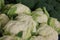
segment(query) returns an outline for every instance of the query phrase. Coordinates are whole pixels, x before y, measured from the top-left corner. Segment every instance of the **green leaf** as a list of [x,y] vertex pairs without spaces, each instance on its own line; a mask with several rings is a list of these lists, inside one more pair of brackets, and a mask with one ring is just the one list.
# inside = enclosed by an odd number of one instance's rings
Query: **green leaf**
[[50,18],[50,20],[49,25],[53,27],[55,27],[55,19],[54,18]]
[[20,32],[15,36],[22,37],[23,31]]
[[37,13],[34,13],[38,11],[34,11],[33,13],[32,11],[32,17],[35,21],[37,17],[41,15],[35,14]]
[[6,13],[7,15],[7,13],[11,7],[12,6],[15,4],[9,4],[5,5],[6,6],[2,9],[2,13]]
[[10,17],[15,17],[13,16],[17,14],[15,12],[17,8],[18,7],[13,7],[15,8],[11,8],[8,12],[7,15]]
[[0,10],[3,8],[5,4],[4,5],[4,0],[0,0]]
[[49,14],[45,7],[43,7],[43,9],[46,15],[49,17]]

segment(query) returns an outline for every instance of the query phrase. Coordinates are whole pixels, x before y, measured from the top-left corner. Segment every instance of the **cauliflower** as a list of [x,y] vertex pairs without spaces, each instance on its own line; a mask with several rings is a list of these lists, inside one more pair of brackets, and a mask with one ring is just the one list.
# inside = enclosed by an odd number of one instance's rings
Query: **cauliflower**
[[[11,27],[16,24],[17,21],[10,20],[5,26],[5,27],[3,28],[5,32],[4,32],[4,34],[10,34],[9,32],[11,31]],[[13,33],[15,33],[16,30],[14,32],[12,28]],[[12,33],[11,34],[12,34]]]
[[55,18],[50,17],[49,21],[49,25],[53,28],[60,34],[60,22]]
[[51,27],[46,24],[40,24],[40,26],[38,30],[37,31],[40,35],[44,36],[53,34],[57,34],[57,32]]
[[12,6],[9,10],[7,14],[10,16],[12,16],[16,14],[18,14],[18,15],[23,13],[28,14],[32,13],[31,12],[31,10],[26,6],[22,4],[16,4]]
[[48,17],[46,14],[45,15],[41,8],[40,8],[36,9],[36,10],[32,12],[33,19],[39,23],[47,23]]
[[9,20],[8,16],[4,14],[0,14],[0,22],[1,26],[4,26]]
[[4,36],[0,38],[0,40],[23,40],[19,38],[20,37],[10,36]]
[[51,27],[46,24],[40,24],[40,27],[37,31],[38,34],[39,32],[39,35],[46,37],[46,40],[58,40],[58,33]]
[[[4,7],[4,0],[0,0],[0,11],[7,14],[6,15],[5,14],[0,14],[0,33],[2,37],[0,37],[0,40],[58,40],[58,34],[60,34],[60,22],[56,19],[49,16],[49,15],[45,7],[43,7],[43,9],[39,8],[36,9],[36,10],[31,12],[31,10],[29,9],[30,8],[20,3],[17,4],[8,4]],[[10,18],[11,20],[9,20]],[[2,8],[3,8],[3,9]],[[2,9],[2,10],[1,9]]]
[[31,36],[31,32],[36,32],[36,24],[37,26],[36,22],[31,18],[33,17],[28,15],[22,14],[21,15],[16,17],[17,20],[16,21],[12,20],[14,21],[9,21],[5,27],[4,29],[6,34],[8,34],[8,33],[12,35],[16,35],[20,32],[22,31],[23,33],[22,38],[25,39],[26,39]]
[[32,40],[58,40],[58,33],[52,28],[46,24],[44,23],[45,24],[40,24],[40,27],[37,31],[37,33],[40,35],[36,36],[33,36],[29,39]]

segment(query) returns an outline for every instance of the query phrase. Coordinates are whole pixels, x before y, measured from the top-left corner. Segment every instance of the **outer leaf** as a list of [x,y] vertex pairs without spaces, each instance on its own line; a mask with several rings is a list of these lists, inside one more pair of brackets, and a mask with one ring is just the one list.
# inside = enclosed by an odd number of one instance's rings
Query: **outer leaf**
[[5,4],[3,3],[5,3],[4,0],[0,0],[0,10],[2,10],[2,8],[3,8]]
[[45,13],[48,17],[50,17],[48,12],[44,6],[43,9]]
[[11,7],[12,6],[14,5],[12,4],[6,4],[4,8],[3,7],[2,12],[7,14],[7,13]]
[[15,12],[17,9],[17,7],[14,7],[10,9],[9,10],[7,14],[9,17],[12,17],[17,14]]

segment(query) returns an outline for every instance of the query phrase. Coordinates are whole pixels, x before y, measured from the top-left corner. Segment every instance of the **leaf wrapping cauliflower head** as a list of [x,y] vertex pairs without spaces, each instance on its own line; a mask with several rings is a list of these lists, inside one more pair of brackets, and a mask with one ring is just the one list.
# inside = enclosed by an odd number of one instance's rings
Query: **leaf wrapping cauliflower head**
[[36,27],[37,23],[31,18],[33,17],[25,14],[22,14],[16,17],[16,19],[18,20],[14,21],[13,20],[8,22],[4,29],[6,31],[4,32],[8,34],[9,33],[12,35],[16,35],[20,32],[22,31],[23,32],[22,37],[24,39],[26,39],[31,36],[31,32],[34,31],[32,32],[36,32]]

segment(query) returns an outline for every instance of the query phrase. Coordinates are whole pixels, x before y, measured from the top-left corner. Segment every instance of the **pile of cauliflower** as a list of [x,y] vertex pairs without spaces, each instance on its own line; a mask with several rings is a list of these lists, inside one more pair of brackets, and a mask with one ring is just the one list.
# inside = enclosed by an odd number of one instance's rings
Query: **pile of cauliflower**
[[[2,37],[0,37],[0,40],[58,40],[58,34],[60,34],[60,23],[56,18],[50,17],[45,7],[41,8],[37,8],[35,11],[31,11],[28,7],[20,3],[11,5],[10,4],[5,6],[5,11],[4,12],[6,13],[1,13],[0,16],[0,30],[4,31],[2,33]],[[8,8],[9,6],[9,10]],[[0,6],[1,7],[1,4]],[[2,8],[0,8],[0,9],[1,9]]]

